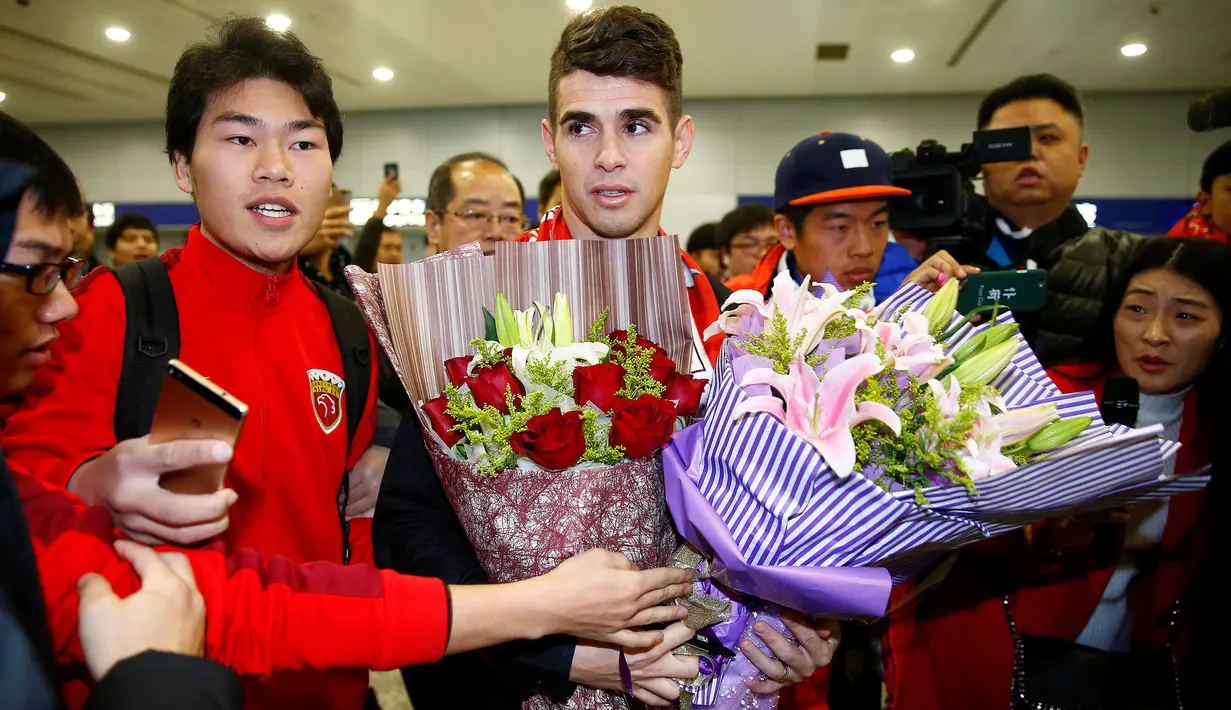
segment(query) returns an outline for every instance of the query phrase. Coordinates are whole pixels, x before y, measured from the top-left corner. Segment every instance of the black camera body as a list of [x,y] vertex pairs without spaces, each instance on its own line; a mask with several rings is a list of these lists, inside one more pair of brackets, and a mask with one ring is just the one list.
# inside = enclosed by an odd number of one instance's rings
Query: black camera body
[[963,144],[958,152],[953,153],[935,140],[923,140],[914,152],[908,149],[892,155],[895,186],[911,190],[911,195],[892,198],[890,225],[892,230],[909,232],[930,242],[932,248],[948,248],[980,242],[985,236],[986,201],[973,190],[973,180],[985,163],[1026,161],[1032,156],[1032,133],[1029,127],[975,131],[971,143]]

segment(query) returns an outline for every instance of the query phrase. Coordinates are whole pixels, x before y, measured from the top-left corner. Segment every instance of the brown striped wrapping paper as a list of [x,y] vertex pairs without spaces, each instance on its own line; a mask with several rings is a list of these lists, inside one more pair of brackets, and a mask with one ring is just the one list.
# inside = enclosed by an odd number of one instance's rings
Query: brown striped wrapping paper
[[[676,236],[615,240],[566,240],[536,243],[499,243],[493,257],[478,256],[472,244],[416,263],[378,266],[378,287],[366,289],[380,301],[379,306],[360,302],[375,331],[388,333],[381,341],[415,405],[442,394],[447,380],[443,364],[446,359],[472,353],[469,342],[484,335],[483,309],[493,310],[496,292],[502,290],[514,309],[527,310],[536,301],[551,306],[558,291],[568,295],[575,339],[585,338],[590,324],[606,306],[609,310],[607,330],[616,329],[635,323],[639,333],[661,345],[684,373],[690,371],[692,348],[691,319]],[[347,272],[353,283],[363,276]]]

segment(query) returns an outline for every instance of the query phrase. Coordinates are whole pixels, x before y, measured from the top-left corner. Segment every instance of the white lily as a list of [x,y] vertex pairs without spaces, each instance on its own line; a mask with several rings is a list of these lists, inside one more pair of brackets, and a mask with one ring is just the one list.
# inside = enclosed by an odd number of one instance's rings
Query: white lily
[[981,417],[980,426],[980,435],[991,434],[1000,435],[1004,446],[1010,446],[1028,439],[1046,426],[1060,417],[1054,403],[1032,407],[1005,411],[985,419]]
[[571,318],[566,295],[557,293],[552,309],[539,302],[535,302],[531,310],[511,312],[511,320],[515,327],[519,342],[512,347],[510,366],[516,376],[532,391],[545,388],[531,381],[527,369],[530,362],[544,360],[550,363],[563,362],[567,364],[567,372],[571,374],[572,369],[581,364],[594,365],[602,361],[608,353],[609,347],[603,342],[573,342]]

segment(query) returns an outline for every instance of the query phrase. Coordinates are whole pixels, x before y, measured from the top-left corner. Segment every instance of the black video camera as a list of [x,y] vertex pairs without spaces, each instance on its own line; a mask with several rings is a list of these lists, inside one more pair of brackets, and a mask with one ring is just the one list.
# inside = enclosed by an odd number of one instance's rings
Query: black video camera
[[1028,161],[1032,154],[1032,134],[1030,127],[975,131],[971,143],[963,145],[956,154],[934,140],[924,140],[915,151],[907,149],[892,155],[895,186],[911,190],[911,195],[891,199],[890,227],[894,230],[909,232],[929,241],[933,248],[952,248],[982,242],[986,237],[986,202],[974,192],[972,181],[984,163]]

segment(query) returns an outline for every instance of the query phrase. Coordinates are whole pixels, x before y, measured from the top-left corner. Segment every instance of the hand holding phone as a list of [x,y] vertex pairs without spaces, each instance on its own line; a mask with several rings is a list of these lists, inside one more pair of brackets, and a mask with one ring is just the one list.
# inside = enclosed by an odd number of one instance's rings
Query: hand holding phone
[[[234,448],[248,410],[245,404],[180,361],[173,358],[169,364],[156,407],[149,438],[151,444],[183,440],[213,440],[226,442]],[[173,492],[194,494],[211,493],[221,489],[228,463],[200,465],[163,474],[159,482],[160,487]]]
[[1041,310],[1045,304],[1047,272],[1043,268],[1017,271],[989,271],[970,275],[960,290],[957,305],[957,311],[964,314],[976,308],[998,303],[1006,310],[1017,312],[1035,312]]

